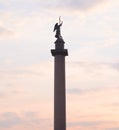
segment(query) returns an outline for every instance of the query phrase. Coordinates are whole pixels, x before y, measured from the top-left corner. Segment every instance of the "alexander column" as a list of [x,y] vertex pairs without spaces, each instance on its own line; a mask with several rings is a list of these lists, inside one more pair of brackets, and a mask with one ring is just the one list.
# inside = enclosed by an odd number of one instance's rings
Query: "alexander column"
[[57,38],[55,42],[55,49],[52,49],[51,52],[52,56],[54,56],[54,130],[66,130],[66,94],[65,87],[66,89],[65,84],[65,56],[68,56],[68,52],[67,49],[64,49],[64,45],[65,43],[61,35],[60,28],[62,26],[63,22],[62,23],[60,19],[59,21],[59,25],[58,23],[55,24],[54,31],[56,31],[56,33],[55,37]]

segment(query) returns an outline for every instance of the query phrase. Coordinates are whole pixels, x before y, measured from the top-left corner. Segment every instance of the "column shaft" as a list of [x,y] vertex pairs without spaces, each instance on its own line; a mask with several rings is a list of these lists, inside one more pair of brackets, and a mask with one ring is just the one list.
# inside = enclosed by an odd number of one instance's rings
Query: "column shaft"
[[54,74],[55,72],[54,77],[55,77],[54,82],[54,130],[66,130],[66,103],[65,88],[65,56],[63,55],[55,55],[55,70]]

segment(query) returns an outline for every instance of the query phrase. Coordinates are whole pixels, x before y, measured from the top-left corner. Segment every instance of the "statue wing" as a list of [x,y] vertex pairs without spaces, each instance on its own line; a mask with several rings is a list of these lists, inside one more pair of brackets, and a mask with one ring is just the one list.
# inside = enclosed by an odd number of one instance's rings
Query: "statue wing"
[[57,22],[54,27],[54,31],[53,29],[54,32],[57,28]]

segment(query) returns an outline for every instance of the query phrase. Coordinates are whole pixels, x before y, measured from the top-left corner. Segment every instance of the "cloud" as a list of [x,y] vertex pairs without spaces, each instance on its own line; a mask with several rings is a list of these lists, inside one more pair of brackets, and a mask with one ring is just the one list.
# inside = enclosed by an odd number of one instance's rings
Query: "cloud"
[[21,128],[25,128],[24,127],[31,129],[30,130],[33,128],[43,128],[41,127],[45,128],[46,126],[44,125],[48,124],[46,125],[50,125],[49,120],[49,119],[40,118],[38,113],[32,112],[31,111],[29,112],[30,111],[23,113],[18,113],[20,114],[13,112],[7,112],[0,114],[0,126],[1,130],[3,128],[9,129],[12,128],[16,128],[14,127],[19,128],[21,125]]
[[[104,120],[94,121],[95,120],[89,121],[91,120],[87,121],[89,120],[81,121],[81,120],[78,122],[68,122],[68,126],[69,128],[72,127],[79,127],[83,129],[88,128],[85,130],[92,128],[90,127],[97,128],[95,127],[100,127],[107,124],[112,123],[112,122],[107,120],[106,122],[105,120],[103,121]],[[103,128],[101,129],[103,130]],[[110,128],[110,130],[111,130],[111,129]]]
[[91,93],[96,92],[103,91],[110,88],[106,87],[101,87],[97,88],[99,87],[93,87],[95,88],[92,87],[90,88],[85,89],[81,88],[83,89],[79,88],[73,88],[67,89],[68,94],[74,94],[78,95],[76,94],[80,95],[84,94],[82,95]]
[[[103,63],[87,62],[74,62],[70,63],[67,63],[67,78],[70,83],[67,85],[72,86],[76,86],[73,88],[78,88],[78,86],[81,86],[83,88],[88,88],[86,87],[94,88],[95,86],[97,87],[114,86],[114,84],[117,84],[117,86],[119,82],[118,81],[119,71],[113,67],[111,63]],[[80,90],[77,92],[81,91],[83,90]]]
[[119,127],[114,127],[113,128],[109,128],[106,130],[119,130]]
[[[118,96],[118,92],[115,86],[118,85],[118,80],[116,82],[116,78],[118,79],[119,71],[113,67],[111,63],[100,63],[80,62],[67,62],[66,70],[67,78],[68,85],[67,83],[68,93],[68,105],[71,104],[67,108],[71,110],[69,115],[73,116],[77,116],[81,114],[82,115],[88,115],[92,116],[98,113],[101,114],[103,121],[103,114],[105,113],[104,109],[106,108],[103,104],[113,103]],[[6,100],[5,106],[3,103],[2,106],[3,108],[7,105],[11,107],[15,107],[13,108],[18,110],[17,111],[29,109],[32,111],[33,109],[39,111],[41,114],[43,109],[47,110],[47,108],[50,112],[45,112],[47,118],[51,116],[51,114],[49,108],[49,104],[54,104],[50,102],[53,100],[53,96],[53,84],[50,83],[53,82],[53,64],[50,62],[43,62],[38,64],[28,65],[15,69],[11,70],[6,70],[1,71],[1,81],[4,83],[8,82],[14,84],[11,86],[7,86],[6,92],[10,92],[18,89],[23,90],[28,93],[23,94],[23,93],[17,94],[19,93],[12,93]],[[30,130],[33,129],[44,128],[46,124],[50,125],[47,119],[43,119],[37,112],[26,112],[22,114],[6,114],[1,115],[5,118],[0,119],[1,124],[3,123],[1,128],[5,128],[16,126],[16,127],[21,126],[21,128],[25,127]],[[74,123],[69,124],[69,127],[80,127],[85,128],[85,126],[90,127],[97,125],[102,126],[101,122],[94,121],[83,121],[82,119],[78,125],[78,120]],[[109,110],[105,112],[110,112],[111,108],[107,108]],[[4,85],[0,89],[5,89]],[[107,88],[109,84],[111,88]],[[76,104],[80,102],[80,106]],[[6,107],[7,111],[11,108],[7,108]],[[112,82],[111,86],[109,82]],[[4,116],[7,115],[7,118]],[[51,95],[48,93],[52,93]],[[48,105],[49,99],[50,101]]]
[[[112,103],[107,103],[103,104],[104,107],[109,109],[110,108],[116,111],[117,110],[119,109],[119,102],[117,100],[116,102],[116,98],[115,101],[111,102]],[[118,87],[117,92],[119,89]],[[112,91],[113,91],[113,90],[112,89]]]
[[[108,89],[113,86],[113,87],[118,87],[118,80],[119,72],[117,68],[118,64],[118,63],[104,63],[84,62],[67,62],[66,71],[66,76],[68,89],[67,90],[68,94],[78,94],[76,95],[91,93]],[[23,88],[27,88],[34,86],[41,86],[44,85],[44,89],[41,90],[44,91],[47,87],[47,83],[45,82],[46,80],[50,83],[52,84],[53,82],[53,64],[50,62],[44,62],[42,63],[30,65],[27,65],[23,67],[11,69],[12,70],[7,69],[3,68],[5,69],[0,70],[0,77],[1,81],[3,81],[0,85],[4,87],[5,88],[9,88],[9,91],[12,86],[12,94],[19,93],[24,93]],[[27,90],[27,92],[30,92],[30,90]],[[8,83],[5,82],[7,79]],[[50,69],[47,67],[48,65],[50,68]],[[17,88],[14,86],[18,86]],[[42,87],[39,87],[39,88],[40,89]],[[22,87],[18,87],[20,86],[22,86]]]
[[58,7],[64,7],[77,9],[82,10],[88,9],[93,7],[101,3],[107,1],[105,0],[66,0],[64,1],[60,0],[54,4]]
[[3,37],[7,38],[14,37],[15,34],[14,31],[1,27],[0,28],[0,38],[5,38]]
[[116,64],[112,63],[112,67],[113,67],[117,70],[119,71],[119,63],[114,63]]
[[70,122],[70,124],[71,126],[76,125],[87,127],[90,126],[94,126],[105,123],[102,121],[86,121],[84,122],[79,122],[75,124],[76,123],[72,123],[72,125]]
[[1,116],[0,121],[0,127],[3,128],[7,128],[18,125],[21,123],[21,120],[19,116],[15,113],[9,112],[5,112],[7,113],[3,113]]
[[[60,0],[49,0],[45,1],[39,0],[33,0],[35,1],[29,0],[30,1],[26,0],[27,1],[19,0],[15,1],[9,0],[9,3],[8,1],[6,2],[2,2],[2,4],[5,5],[3,6],[11,9],[14,8],[20,9],[20,8],[24,10],[28,10],[31,9],[30,10],[35,8],[38,9],[38,8],[41,9],[45,8],[49,9],[58,8],[56,9],[62,8],[66,8],[66,9],[70,8],[70,9],[72,8],[73,9],[86,10],[96,6],[102,3],[103,2],[108,1],[106,0],[64,0],[66,1]],[[27,6],[26,7],[26,8],[23,7]],[[28,6],[29,8],[27,8]]]
[[5,93],[4,92],[0,92],[0,97],[1,99],[5,97]]

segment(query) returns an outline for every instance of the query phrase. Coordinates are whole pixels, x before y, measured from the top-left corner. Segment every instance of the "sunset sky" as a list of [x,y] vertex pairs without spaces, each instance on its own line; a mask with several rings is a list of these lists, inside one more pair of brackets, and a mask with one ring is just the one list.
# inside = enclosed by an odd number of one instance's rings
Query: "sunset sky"
[[53,29],[56,22],[58,22],[58,18],[60,15],[63,21],[63,25],[61,29],[63,38],[65,42],[65,48],[68,48],[69,55],[66,59],[66,81],[67,103],[67,130],[119,130],[119,0],[0,0],[0,130],[53,130],[53,110],[54,68],[54,58],[51,56],[50,49],[54,48],[55,37],[54,36]]

